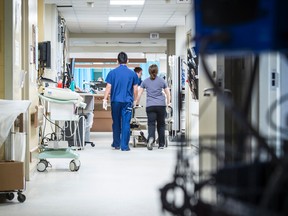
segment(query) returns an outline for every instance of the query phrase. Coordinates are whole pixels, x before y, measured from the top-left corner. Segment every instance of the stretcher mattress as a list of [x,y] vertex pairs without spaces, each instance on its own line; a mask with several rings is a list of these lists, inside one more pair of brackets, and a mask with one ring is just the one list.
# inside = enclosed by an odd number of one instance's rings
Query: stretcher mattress
[[19,115],[26,112],[31,103],[31,101],[25,100],[0,100],[0,144],[3,144],[6,139],[8,136],[11,128],[18,115]]

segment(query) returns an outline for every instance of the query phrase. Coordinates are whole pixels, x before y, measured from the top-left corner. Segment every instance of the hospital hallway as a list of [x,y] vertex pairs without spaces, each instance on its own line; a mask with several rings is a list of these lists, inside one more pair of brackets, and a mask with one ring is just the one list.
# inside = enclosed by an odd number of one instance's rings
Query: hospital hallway
[[170,215],[162,212],[159,189],[172,180],[176,159],[176,147],[172,145],[162,150],[155,147],[152,151],[148,151],[144,146],[130,147],[131,151],[127,152],[118,150],[114,150],[110,147],[112,140],[112,133],[100,133],[93,132],[90,139],[95,143],[95,147],[87,145],[84,150],[79,151],[80,155],[81,166],[79,172],[71,172],[69,169],[69,159],[47,159],[53,166],[42,173],[35,171],[31,179],[26,185],[26,189],[23,194],[27,195],[25,203],[19,203],[15,197],[12,201],[1,201],[0,206],[0,215],[7,216],[14,216],[19,215],[28,216],[61,216],[59,215],[84,216],[153,216]]

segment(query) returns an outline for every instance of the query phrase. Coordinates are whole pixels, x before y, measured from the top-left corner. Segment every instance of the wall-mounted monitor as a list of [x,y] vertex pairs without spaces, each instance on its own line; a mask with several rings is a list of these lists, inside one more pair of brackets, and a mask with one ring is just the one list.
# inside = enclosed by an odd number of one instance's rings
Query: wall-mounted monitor
[[38,45],[38,59],[40,68],[51,68],[51,42],[49,41],[45,41],[43,42],[39,42]]

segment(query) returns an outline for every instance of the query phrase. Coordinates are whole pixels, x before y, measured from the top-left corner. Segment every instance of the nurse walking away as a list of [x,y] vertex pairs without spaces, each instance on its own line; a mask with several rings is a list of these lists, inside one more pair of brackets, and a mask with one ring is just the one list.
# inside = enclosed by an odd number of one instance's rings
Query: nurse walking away
[[[169,89],[165,80],[157,76],[158,72],[158,66],[154,64],[149,67],[149,71],[150,77],[149,77],[143,81],[140,87],[136,101],[134,102],[138,105],[142,94],[145,88],[147,92],[146,105],[146,111],[148,118],[148,141],[147,146],[148,150],[153,150],[153,144],[155,141],[155,133],[156,121],[157,123],[157,129],[159,140],[159,149],[163,149],[165,145],[165,119],[167,114],[166,111],[166,105],[171,107],[170,98],[170,93]],[[163,89],[166,96],[163,93]]]
[[111,110],[112,117],[113,125],[112,123],[113,139],[112,148],[116,149],[120,149],[123,151],[129,151],[130,127],[130,122],[132,115],[132,109],[134,98],[136,98],[138,91],[138,78],[135,72],[127,67],[128,59],[128,55],[124,52],[120,52],[118,55],[118,60],[119,66],[116,68],[110,71],[106,78],[106,83],[107,83],[104,95],[103,104],[103,108],[107,111],[107,100],[110,92]]

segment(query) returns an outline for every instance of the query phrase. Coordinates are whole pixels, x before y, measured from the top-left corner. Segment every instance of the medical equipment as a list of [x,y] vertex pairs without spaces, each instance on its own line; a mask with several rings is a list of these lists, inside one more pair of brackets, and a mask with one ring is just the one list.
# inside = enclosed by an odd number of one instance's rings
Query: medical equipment
[[[148,130],[148,124],[146,110],[146,91],[144,91],[142,95],[139,104],[141,105],[134,107],[133,108],[132,117],[130,123],[130,132],[132,140],[132,144],[135,148],[138,144],[147,145],[147,141],[148,133],[147,128]],[[169,136],[171,135],[172,131],[172,122],[173,124],[172,116],[173,112],[172,111],[172,107],[168,107],[166,111],[167,111],[167,116],[165,120],[166,124],[165,133],[165,145],[167,148],[169,141]],[[156,138],[156,143],[158,143],[158,138]]]
[[[31,103],[30,101],[20,100],[0,100],[0,147],[4,142],[5,148],[5,161],[1,161],[1,170],[6,173],[1,176],[0,187],[1,188],[0,193],[4,193],[9,201],[14,198],[14,192],[17,192],[17,198],[19,202],[23,202],[26,200],[26,196],[22,193],[25,188],[25,182],[23,165],[26,164],[25,155],[28,148],[26,147],[27,143],[27,136],[26,132],[29,126],[28,121],[28,109]],[[18,116],[22,113],[24,114],[23,123],[23,132],[16,132],[14,125]]]
[[86,107],[82,109],[81,110],[81,116],[82,114],[85,118],[85,125],[84,123],[85,130],[84,128],[85,134],[84,138],[85,137],[84,145],[85,147],[88,143],[89,144],[93,147],[96,145],[90,140],[90,129],[91,129],[93,125],[93,121],[94,115],[93,113],[94,109],[94,95],[89,93],[80,93],[80,96],[84,98],[84,102],[86,105]]
[[77,101],[82,102],[83,100],[83,98],[77,93],[68,89],[56,88],[50,87],[46,87],[44,90],[43,95],[46,97],[59,100],[79,100]]
[[65,130],[64,133],[65,134],[64,139],[69,143],[67,143],[69,147],[74,147],[80,149],[78,150],[84,149],[85,143],[85,127],[86,121],[85,116],[82,112],[79,116],[78,121],[65,121],[64,130]]
[[194,0],[196,31],[196,47],[197,51],[204,51],[208,53],[215,53],[223,52],[232,54],[237,52],[241,54],[248,51],[257,52],[270,50],[287,51],[288,47],[288,41],[286,37],[288,31],[288,27],[286,23],[288,16],[287,10],[288,6],[288,0],[251,0],[247,1],[241,0],[235,0],[231,1],[227,0]]
[[[50,113],[50,116],[45,116],[46,120],[55,125],[57,131],[51,134],[50,138],[45,137],[45,127],[42,135],[42,139],[40,148],[40,152],[38,156],[40,160],[36,167],[39,172],[44,172],[50,163],[46,160],[49,158],[68,158],[72,159],[70,163],[69,167],[71,171],[79,171],[80,165],[79,154],[73,148],[68,146],[68,142],[63,139],[65,131],[64,126],[61,127],[61,121],[74,121],[79,122],[79,116],[77,110],[80,108],[85,108],[86,104],[80,101],[84,101],[78,94],[69,90],[62,89],[58,91],[58,89],[50,88],[45,90],[43,95],[39,95],[39,97],[47,109],[46,113]],[[48,148],[47,142],[47,138],[51,147],[51,140],[52,142],[52,148]],[[64,95],[59,94],[63,91]],[[76,134],[72,132],[71,136]],[[69,100],[67,98],[75,98]],[[44,95],[50,95],[48,97]],[[66,98],[66,100],[62,99]]]

